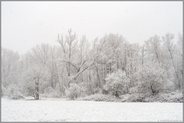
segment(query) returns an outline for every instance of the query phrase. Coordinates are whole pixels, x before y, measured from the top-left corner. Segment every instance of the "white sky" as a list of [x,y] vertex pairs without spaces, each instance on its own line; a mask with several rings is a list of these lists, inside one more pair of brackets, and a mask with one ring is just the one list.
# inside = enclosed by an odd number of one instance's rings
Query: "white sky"
[[90,1],[82,2],[63,2],[22,2],[2,2],[2,10],[1,14],[2,22],[2,35],[1,42],[3,47],[17,51],[20,53],[24,53],[37,44],[46,43],[57,45],[56,41],[58,33],[66,33],[69,28],[76,32],[79,36],[84,34],[91,40],[98,36],[102,36],[108,33],[117,33],[121,34],[130,42],[142,42],[146,40],[151,36],[156,34],[163,35],[168,32],[173,33],[177,36],[178,34],[183,32],[183,9],[182,2],[172,2],[174,1],[166,2],[150,2],[134,2],[136,1],[124,2],[94,2],[96,1],[88,2]]

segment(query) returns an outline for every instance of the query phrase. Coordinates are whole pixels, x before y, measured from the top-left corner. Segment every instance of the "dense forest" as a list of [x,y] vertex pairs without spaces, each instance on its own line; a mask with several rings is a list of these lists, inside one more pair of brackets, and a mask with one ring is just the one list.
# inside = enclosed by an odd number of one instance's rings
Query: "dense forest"
[[182,62],[183,48],[183,39],[182,35],[175,36],[169,33],[162,36],[156,35],[152,36],[141,44],[128,42],[122,35],[116,34],[107,34],[99,38],[95,38],[94,40],[88,40],[86,36],[79,37],[76,33],[69,29],[67,35],[58,34],[57,41],[58,45],[40,44],[30,50],[22,55],[8,49],[2,48],[1,53],[2,62],[1,66],[2,88],[2,92],[1,96],[8,97],[14,99],[18,99],[26,97],[33,97],[37,100],[43,98],[59,98],[78,99],[111,101],[115,100],[128,101],[154,101],[181,101],[182,95],[182,76],[183,66]]

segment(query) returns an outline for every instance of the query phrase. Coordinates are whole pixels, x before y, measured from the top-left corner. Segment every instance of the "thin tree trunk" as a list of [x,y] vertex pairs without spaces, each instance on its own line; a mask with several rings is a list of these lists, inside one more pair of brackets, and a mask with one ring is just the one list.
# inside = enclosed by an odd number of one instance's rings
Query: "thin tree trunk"
[[34,96],[35,100],[39,100],[39,78],[36,78],[35,81],[35,96],[34,94],[35,98]]
[[99,72],[98,67],[95,65],[97,76],[98,81],[98,85],[101,89],[101,82]]
[[174,63],[173,56],[170,49],[168,47],[168,49],[172,63],[174,70],[177,80],[177,85],[179,89],[181,89],[181,85],[178,74],[176,70],[175,64]]

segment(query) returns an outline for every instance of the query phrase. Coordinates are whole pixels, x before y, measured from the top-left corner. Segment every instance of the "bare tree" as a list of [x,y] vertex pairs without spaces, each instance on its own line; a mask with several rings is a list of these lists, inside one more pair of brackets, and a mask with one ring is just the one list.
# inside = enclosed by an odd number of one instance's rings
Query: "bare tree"
[[[67,83],[68,83],[68,87],[69,87],[71,82],[77,79],[79,76],[80,75],[92,65],[94,63],[89,63],[88,65],[87,61],[88,61],[84,56],[84,45],[86,41],[86,39],[84,36],[82,39],[79,46],[79,54],[80,60],[75,63],[75,59],[71,59],[73,58],[75,53],[74,52],[74,51],[78,52],[74,49],[77,49],[78,47],[78,42],[76,38],[76,33],[73,33],[71,29],[69,29],[68,34],[65,39],[64,39],[62,35],[60,36],[58,36],[58,41],[62,49],[64,55],[63,60],[59,60],[62,62],[66,63],[67,67],[68,77],[69,79]],[[71,70],[73,69],[72,68],[76,70],[74,71],[77,71],[72,73],[74,75],[71,75]]]

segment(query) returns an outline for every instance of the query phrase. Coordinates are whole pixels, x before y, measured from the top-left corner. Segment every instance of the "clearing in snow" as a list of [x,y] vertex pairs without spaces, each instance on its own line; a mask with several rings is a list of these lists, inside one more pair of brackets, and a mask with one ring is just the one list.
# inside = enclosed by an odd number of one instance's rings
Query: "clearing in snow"
[[183,103],[129,103],[107,102],[84,101],[71,101],[54,99],[42,100],[9,100],[2,98],[2,107],[1,111],[2,111],[1,115],[2,121],[54,121],[58,122],[71,121],[154,121],[152,122],[160,121],[164,121],[179,122],[183,121]]

